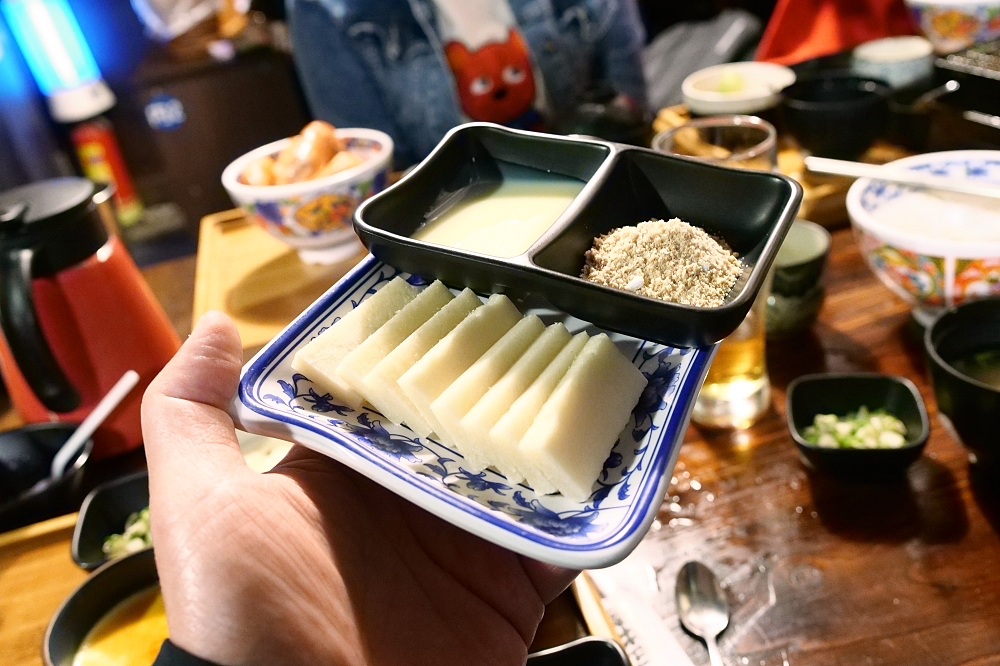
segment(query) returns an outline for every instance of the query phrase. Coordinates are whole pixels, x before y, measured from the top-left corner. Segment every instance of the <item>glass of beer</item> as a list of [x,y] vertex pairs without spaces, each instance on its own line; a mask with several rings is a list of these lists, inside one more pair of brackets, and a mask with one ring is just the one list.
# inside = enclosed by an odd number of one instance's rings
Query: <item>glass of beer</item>
[[[738,329],[721,342],[693,410],[692,419],[700,425],[721,428],[747,428],[764,415],[770,404],[770,387],[765,358],[765,316],[771,281],[770,272],[751,309]],[[774,127],[762,119],[750,116],[720,116],[695,120],[657,135],[653,141],[653,148],[661,152],[683,155],[730,167],[768,171],[777,169],[777,136]]]
[[746,317],[737,330],[722,341],[713,360],[692,412],[692,420],[701,425],[720,428],[746,428],[758,420],[767,410],[770,404],[770,387],[765,358],[765,327],[766,304],[770,290],[771,272]]

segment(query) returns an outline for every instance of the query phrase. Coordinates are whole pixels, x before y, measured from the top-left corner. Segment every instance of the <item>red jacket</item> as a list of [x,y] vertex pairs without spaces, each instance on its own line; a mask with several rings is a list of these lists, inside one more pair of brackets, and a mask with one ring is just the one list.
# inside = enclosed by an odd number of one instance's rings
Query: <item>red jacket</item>
[[787,65],[849,49],[861,43],[883,37],[915,34],[915,29],[903,0],[779,0],[762,37],[756,59]]

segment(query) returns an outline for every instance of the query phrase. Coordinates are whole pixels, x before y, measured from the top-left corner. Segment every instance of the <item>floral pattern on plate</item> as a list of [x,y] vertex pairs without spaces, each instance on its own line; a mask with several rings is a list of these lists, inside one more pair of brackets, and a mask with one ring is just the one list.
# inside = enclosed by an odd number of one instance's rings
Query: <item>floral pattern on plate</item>
[[[685,430],[689,413],[708,367],[712,349],[675,349],[614,334],[609,335],[650,380],[627,426],[618,439],[586,503],[573,502],[559,495],[539,496],[527,485],[513,484],[492,469],[475,473],[465,468],[462,454],[430,438],[421,438],[407,428],[390,422],[374,409],[353,410],[337,404],[305,376],[290,370],[293,353],[398,274],[419,287],[425,283],[421,278],[404,274],[369,257],[270,343],[246,366],[232,411],[245,430],[290,439],[343,462],[439,516],[489,540],[526,555],[565,566],[603,567],[624,557],[642,537],[658,509]],[[516,301],[522,312],[534,312],[547,323],[563,321],[571,331],[598,329],[536,302]]]

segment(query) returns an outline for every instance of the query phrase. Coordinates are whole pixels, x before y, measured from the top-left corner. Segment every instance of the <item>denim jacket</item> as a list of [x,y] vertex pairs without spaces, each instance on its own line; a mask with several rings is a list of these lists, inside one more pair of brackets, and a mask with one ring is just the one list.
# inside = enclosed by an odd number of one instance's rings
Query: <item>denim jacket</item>
[[[396,144],[396,167],[409,165],[425,157],[449,129],[464,121],[456,89],[436,27],[434,3],[429,0],[287,0],[290,30],[297,64],[313,114],[336,125],[368,127],[387,132]],[[543,80],[550,112],[559,118],[575,109],[584,90],[599,80],[644,106],[646,99],[640,56],[644,33],[635,0],[508,0]]]

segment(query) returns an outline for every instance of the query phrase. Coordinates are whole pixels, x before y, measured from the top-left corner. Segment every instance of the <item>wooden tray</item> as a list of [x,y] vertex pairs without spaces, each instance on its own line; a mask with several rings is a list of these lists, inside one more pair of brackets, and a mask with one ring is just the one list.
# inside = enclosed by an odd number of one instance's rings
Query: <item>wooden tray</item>
[[70,555],[70,541],[77,516],[75,513],[24,527],[0,535],[0,664],[7,666],[36,666],[41,664],[41,645],[45,629],[52,615],[69,593],[86,578],[86,573],[74,564]]
[[364,256],[364,251],[344,262],[325,266],[304,264],[293,249],[248,220],[240,210],[230,210],[206,216],[201,221],[196,271],[193,316],[194,323],[208,310],[221,310],[233,319],[240,333],[245,353],[255,353],[340,278]]

